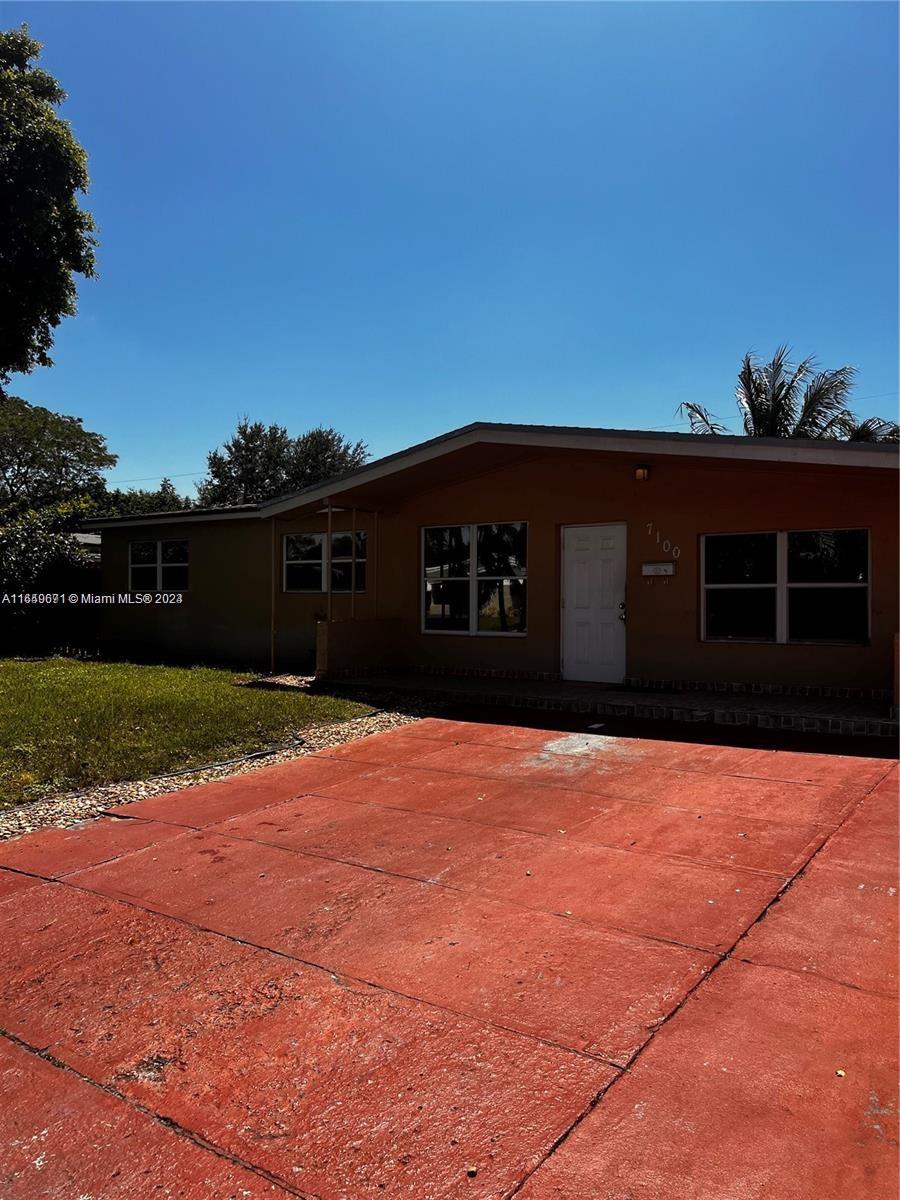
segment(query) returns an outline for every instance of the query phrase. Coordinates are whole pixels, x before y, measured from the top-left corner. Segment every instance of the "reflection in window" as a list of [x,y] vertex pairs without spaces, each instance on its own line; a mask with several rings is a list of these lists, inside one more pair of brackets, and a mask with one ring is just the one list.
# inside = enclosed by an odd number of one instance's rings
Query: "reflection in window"
[[432,630],[468,631],[470,623],[469,605],[470,601],[470,586],[467,580],[437,580],[432,581],[426,580],[425,589],[425,628]]
[[526,632],[526,605],[527,585],[524,579],[508,578],[493,580],[478,580],[478,631],[483,632]]
[[866,530],[793,531],[787,535],[788,558],[788,583],[863,583],[868,581],[868,536]]
[[523,522],[516,523],[477,525],[477,571],[479,576],[496,577],[510,576],[525,577],[527,568],[527,525]]
[[424,529],[424,564],[426,577],[430,579],[441,578],[469,578],[469,525]]
[[476,633],[524,634],[527,626],[527,522],[513,522],[428,528],[423,531],[424,630]]

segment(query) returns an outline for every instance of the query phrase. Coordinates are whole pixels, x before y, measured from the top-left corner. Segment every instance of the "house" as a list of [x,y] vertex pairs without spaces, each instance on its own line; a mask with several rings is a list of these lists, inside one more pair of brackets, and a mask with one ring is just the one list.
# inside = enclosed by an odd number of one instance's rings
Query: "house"
[[110,649],[297,670],[316,662],[320,673],[334,675],[370,671],[445,672],[607,682],[656,680],[859,689],[881,693],[891,689],[898,607],[897,446],[477,422],[366,465],[328,483],[265,504],[99,520],[91,527],[102,531],[104,591],[152,596],[151,604],[108,606],[102,614],[104,640]]

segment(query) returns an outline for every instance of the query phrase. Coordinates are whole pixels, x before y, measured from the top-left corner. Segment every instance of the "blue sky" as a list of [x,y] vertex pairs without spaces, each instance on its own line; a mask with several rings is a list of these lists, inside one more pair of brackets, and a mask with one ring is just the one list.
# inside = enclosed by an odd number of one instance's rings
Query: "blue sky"
[[90,206],[100,226],[99,280],[80,286],[80,314],[59,329],[52,368],[14,378],[12,390],[36,403],[81,416],[121,457],[111,481],[151,486],[167,473],[185,490],[203,473],[206,452],[230,433],[240,413],[300,431],[327,422],[380,455],[477,419],[635,427],[677,426],[677,404],[690,398],[732,417],[734,377],[744,350],[771,352],[782,339],[828,366],[856,365],[861,415],[893,413],[897,402],[897,7],[890,3],[328,4],[5,3],[0,3],[3,28],[27,21],[45,48],[43,63],[71,93],[63,112],[90,153]]

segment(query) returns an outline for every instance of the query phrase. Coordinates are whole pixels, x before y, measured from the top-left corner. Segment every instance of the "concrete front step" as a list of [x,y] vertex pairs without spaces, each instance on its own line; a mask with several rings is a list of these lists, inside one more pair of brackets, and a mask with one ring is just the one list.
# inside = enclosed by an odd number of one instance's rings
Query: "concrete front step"
[[342,691],[382,691],[407,692],[474,706],[486,705],[598,715],[621,718],[705,723],[774,731],[872,737],[896,739],[900,733],[900,724],[884,701],[832,697],[767,695],[713,691],[665,692],[607,687],[598,685],[517,680],[480,679],[471,677],[410,675],[395,676],[379,675],[318,682],[320,687],[338,687]]

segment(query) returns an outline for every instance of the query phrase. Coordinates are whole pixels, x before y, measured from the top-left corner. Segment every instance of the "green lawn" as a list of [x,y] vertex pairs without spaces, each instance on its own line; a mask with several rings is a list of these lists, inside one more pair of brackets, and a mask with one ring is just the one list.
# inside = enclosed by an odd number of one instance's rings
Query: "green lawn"
[[306,727],[337,721],[369,711],[365,706],[327,696],[234,687],[234,680],[250,677],[223,670],[90,662],[56,658],[38,661],[0,659],[0,809],[59,791],[144,777],[260,749]]

